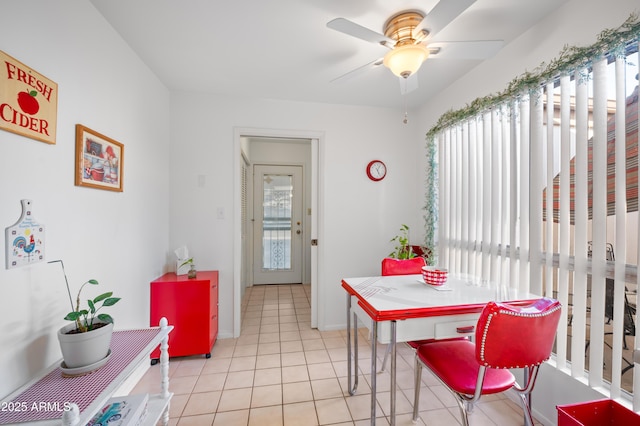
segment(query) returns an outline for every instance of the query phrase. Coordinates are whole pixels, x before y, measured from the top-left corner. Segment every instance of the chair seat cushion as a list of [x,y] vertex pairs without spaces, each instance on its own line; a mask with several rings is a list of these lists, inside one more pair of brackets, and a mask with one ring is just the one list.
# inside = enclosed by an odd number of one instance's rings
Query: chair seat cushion
[[[464,339],[438,341],[421,345],[416,352],[416,356],[437,376],[454,391],[462,394],[471,395],[475,393],[476,382],[480,366],[476,359],[474,343]],[[483,387],[482,394],[490,394],[503,392],[511,388],[516,381],[513,375],[509,370],[487,368]]]
[[408,341],[406,342],[411,348],[416,349],[422,345],[424,344],[436,342],[438,340],[434,339],[424,339],[426,340]]

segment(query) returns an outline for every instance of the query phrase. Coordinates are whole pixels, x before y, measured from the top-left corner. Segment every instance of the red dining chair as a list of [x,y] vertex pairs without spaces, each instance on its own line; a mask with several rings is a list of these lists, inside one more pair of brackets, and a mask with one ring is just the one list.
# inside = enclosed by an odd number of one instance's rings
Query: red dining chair
[[[426,261],[422,256],[409,259],[383,258],[381,265],[381,276],[402,275],[421,274],[423,266],[426,266]],[[390,354],[391,345],[388,345],[383,360],[380,372],[385,370],[387,361]],[[433,339],[428,340],[412,341],[406,342],[411,348],[416,349],[419,345],[432,340]]]
[[[540,365],[550,357],[561,312],[561,305],[556,299],[542,298],[526,305],[492,302],[488,303],[483,310],[477,323],[475,342],[462,340],[438,341],[422,345],[416,350],[415,389],[413,419],[417,420],[422,367],[426,366],[456,397],[461,413],[463,425],[468,426],[468,413],[482,395],[500,393],[513,388],[520,397],[525,414],[527,425],[532,426],[533,420],[528,402],[528,397],[533,389]],[[525,387],[520,387],[509,369],[528,368]]]
[[426,266],[426,260],[422,257],[413,257],[415,258],[407,259],[385,258],[381,261],[381,276],[400,275],[422,274],[422,267]]

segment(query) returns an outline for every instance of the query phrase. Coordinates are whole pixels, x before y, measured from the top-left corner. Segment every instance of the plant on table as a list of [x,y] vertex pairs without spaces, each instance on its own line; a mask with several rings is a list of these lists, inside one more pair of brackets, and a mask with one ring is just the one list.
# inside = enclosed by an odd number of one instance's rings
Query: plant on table
[[394,251],[389,254],[388,257],[399,259],[410,259],[416,257],[416,255],[413,251],[409,243],[409,228],[406,224],[402,224],[400,229],[400,233],[390,240],[390,242],[395,242],[396,244]]
[[[69,333],[82,333],[87,332],[99,327],[101,323],[113,323],[113,319],[109,314],[97,312],[102,308],[115,305],[121,298],[117,297],[112,297],[113,292],[106,292],[92,299],[87,300],[88,309],[80,309],[81,292],[85,285],[89,284],[94,285],[99,285],[98,281],[94,279],[90,279],[81,286],[77,296],[75,309],[68,313],[63,319],[76,322],[76,329]],[[71,297],[67,282],[67,287],[69,294],[69,299]],[[99,320],[97,323],[96,318]]]
[[188,272],[188,278],[192,279],[197,277],[196,273],[197,275],[193,258],[190,258],[186,260],[181,264],[180,264],[179,268],[186,265],[190,265],[190,268]]
[[179,268],[186,265],[194,265],[194,260],[192,257],[187,259],[184,262],[179,265]]
[[65,281],[71,310],[63,319],[73,322],[62,327],[58,330],[57,335],[63,357],[63,374],[72,375],[81,375],[99,368],[106,364],[109,357],[111,340],[113,332],[114,321],[111,316],[100,311],[106,307],[112,306],[120,301],[120,297],[113,297],[113,292],[107,292],[87,301],[87,308],[81,307],[81,292],[87,284],[98,285],[98,281],[94,279],[87,280],[80,288],[77,295],[75,307],[72,298],[64,266],[63,260],[54,260],[47,263],[60,263]]

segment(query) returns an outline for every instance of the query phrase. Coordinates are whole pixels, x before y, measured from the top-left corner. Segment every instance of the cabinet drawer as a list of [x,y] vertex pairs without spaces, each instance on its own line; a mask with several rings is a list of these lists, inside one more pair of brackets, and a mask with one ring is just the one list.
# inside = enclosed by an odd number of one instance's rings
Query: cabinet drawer
[[475,333],[475,330],[477,322],[476,318],[471,320],[465,320],[446,322],[440,322],[435,325],[435,339],[441,339],[466,336],[474,337]]
[[[397,321],[396,334],[396,342],[402,342],[434,338],[439,339],[468,336],[474,337],[475,333],[475,327],[479,317],[480,313],[465,314],[445,316],[437,316],[421,317]],[[352,312],[355,313],[361,323],[368,328],[372,328],[373,322],[366,312],[357,304],[357,299],[352,296]],[[378,332],[378,341],[387,345],[390,341],[390,321],[377,322]]]

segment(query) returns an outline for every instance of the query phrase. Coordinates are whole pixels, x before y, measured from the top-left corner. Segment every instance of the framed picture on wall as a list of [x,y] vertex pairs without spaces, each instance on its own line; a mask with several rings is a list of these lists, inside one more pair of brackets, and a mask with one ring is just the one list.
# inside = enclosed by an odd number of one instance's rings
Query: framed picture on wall
[[94,188],[120,192],[123,192],[123,173],[124,145],[82,125],[76,124],[76,142],[75,185],[80,186],[86,186]]
[[0,50],[0,61],[3,70],[0,74],[0,129],[24,136],[50,144],[56,144],[57,112],[58,84],[54,82],[23,63],[5,53]]

